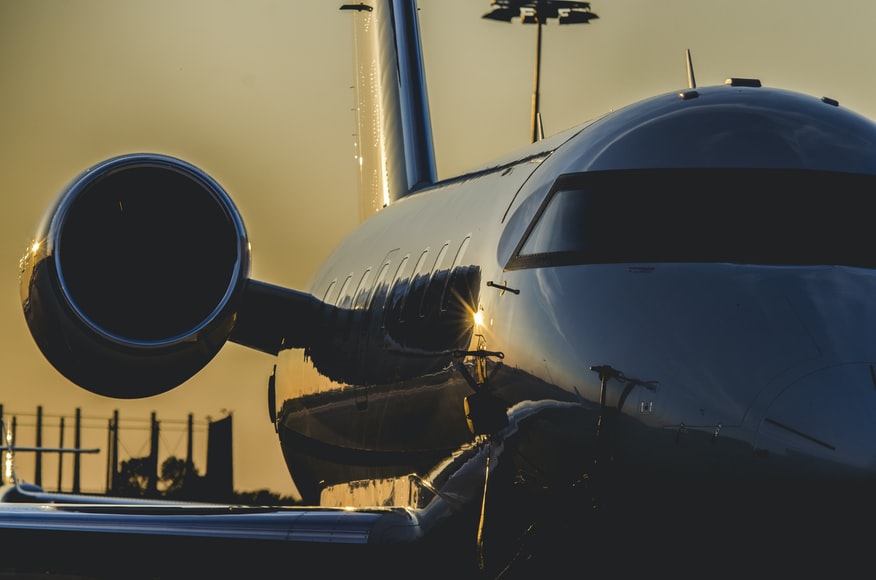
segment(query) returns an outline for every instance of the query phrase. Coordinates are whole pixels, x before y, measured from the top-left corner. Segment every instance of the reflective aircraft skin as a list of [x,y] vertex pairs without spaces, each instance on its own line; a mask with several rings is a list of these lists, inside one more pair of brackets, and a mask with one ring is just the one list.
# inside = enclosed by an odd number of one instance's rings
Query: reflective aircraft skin
[[[426,107],[402,93],[389,100],[408,131],[419,113],[419,143],[406,134],[378,151],[375,208],[324,264],[305,293],[250,279],[247,231],[229,196],[210,177],[184,161],[156,154],[132,154],[104,161],[77,177],[59,197],[22,262],[22,302],[32,334],[47,358],[74,383],[109,397],[145,397],[174,387],[204,367],[227,339],[277,356],[268,389],[271,414],[292,477],[310,509],[240,511],[299,546],[363,542],[412,548],[461,520],[459,541],[471,547],[485,539],[520,540],[549,509],[567,514],[573,525],[547,537],[575,554],[597,536],[605,553],[667,557],[738,554],[803,554],[812,545],[833,557],[856,543],[838,532],[871,520],[876,463],[876,237],[867,209],[876,183],[876,124],[831,101],[767,87],[752,79],[731,79],[722,86],[683,89],[644,100],[455,178],[434,182]],[[85,530],[98,533],[113,524],[95,521],[95,508],[59,507],[38,513],[10,505],[0,511],[0,529]],[[360,19],[391,17],[412,35],[390,51],[401,70],[410,48],[415,81],[419,62],[414,2],[347,6]],[[131,534],[177,535],[163,515],[138,506]],[[518,548],[502,547],[478,571],[497,573]],[[223,520],[199,532],[206,537],[234,537],[235,524]],[[514,514],[524,525],[503,527],[490,514]],[[99,515],[132,519],[115,505]],[[465,556],[443,558],[472,564]]]

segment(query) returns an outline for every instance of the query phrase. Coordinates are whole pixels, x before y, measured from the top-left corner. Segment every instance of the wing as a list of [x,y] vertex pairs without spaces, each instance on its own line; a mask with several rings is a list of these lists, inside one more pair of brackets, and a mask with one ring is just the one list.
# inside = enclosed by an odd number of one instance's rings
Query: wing
[[407,554],[397,547],[420,544],[421,527],[417,512],[401,508],[347,510],[340,508],[263,507],[125,500],[40,493],[19,486],[6,491],[0,504],[0,543],[3,547],[0,563],[0,578],[7,574],[69,574],[105,577],[191,578],[205,576],[261,577],[303,567],[317,567],[322,572],[341,573],[361,565],[399,566]]
[[[385,577],[407,576],[412,570],[428,565],[428,573],[448,577],[477,569],[475,534],[477,520],[464,515],[477,514],[478,497],[484,488],[487,474],[502,448],[485,439],[461,449],[428,476],[403,478],[409,485],[408,491],[400,494],[398,482],[386,481],[391,494],[377,503],[394,507],[363,508],[283,506],[252,506],[126,498],[46,492],[36,485],[19,482],[0,488],[0,576],[26,574],[70,574],[101,578],[266,577],[301,569],[318,570],[321,575],[378,571]],[[344,496],[381,483],[375,480],[355,483],[337,493],[342,505]]]

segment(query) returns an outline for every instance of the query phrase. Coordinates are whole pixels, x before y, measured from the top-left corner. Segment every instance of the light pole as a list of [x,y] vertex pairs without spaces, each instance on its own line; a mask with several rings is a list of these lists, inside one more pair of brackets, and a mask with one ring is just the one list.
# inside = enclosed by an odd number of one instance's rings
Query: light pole
[[533,86],[531,118],[531,142],[535,142],[540,138],[539,123],[540,110],[539,106],[540,77],[542,42],[542,26],[551,18],[557,19],[559,24],[573,24],[580,23],[585,24],[599,17],[590,11],[590,2],[584,2],[553,0],[491,0],[492,11],[483,15],[483,18],[506,22],[510,22],[518,16],[523,24],[536,24],[537,33],[536,42],[536,53]]

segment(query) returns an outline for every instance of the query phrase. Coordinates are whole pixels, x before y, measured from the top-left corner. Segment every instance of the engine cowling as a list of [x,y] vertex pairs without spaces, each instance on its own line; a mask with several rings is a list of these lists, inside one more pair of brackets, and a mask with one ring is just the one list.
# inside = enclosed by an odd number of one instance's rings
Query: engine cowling
[[38,347],[58,371],[78,385],[97,394],[121,398],[140,398],[164,392],[187,380],[211,360],[227,340],[233,328],[250,269],[249,241],[239,212],[220,185],[199,168],[176,158],[155,154],[134,154],[111,158],[81,173],[64,189],[47,212],[34,240],[21,262],[20,292],[25,318]]

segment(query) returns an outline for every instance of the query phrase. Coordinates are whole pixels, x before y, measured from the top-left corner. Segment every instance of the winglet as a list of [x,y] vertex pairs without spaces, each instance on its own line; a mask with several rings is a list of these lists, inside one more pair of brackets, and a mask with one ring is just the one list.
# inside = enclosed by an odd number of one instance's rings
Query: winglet
[[690,49],[686,49],[686,63],[688,84],[688,88],[696,88],[696,84],[692,61]]

